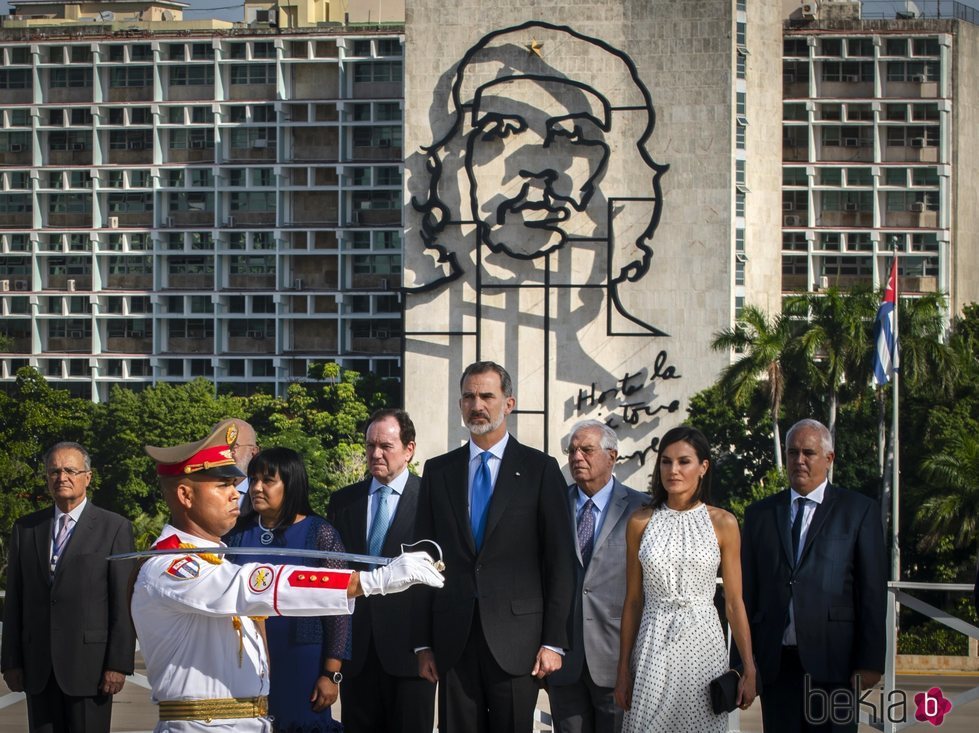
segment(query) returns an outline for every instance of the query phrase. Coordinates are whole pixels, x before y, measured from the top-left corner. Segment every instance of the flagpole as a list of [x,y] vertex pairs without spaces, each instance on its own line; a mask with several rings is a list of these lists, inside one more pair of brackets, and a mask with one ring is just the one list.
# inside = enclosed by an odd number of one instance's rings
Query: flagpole
[[894,257],[894,309],[892,371],[892,449],[893,453],[892,464],[891,519],[891,578],[895,581],[900,581],[899,512],[899,482],[900,474],[899,445],[899,385],[900,363],[899,330],[899,278],[898,253],[900,239],[895,240]]

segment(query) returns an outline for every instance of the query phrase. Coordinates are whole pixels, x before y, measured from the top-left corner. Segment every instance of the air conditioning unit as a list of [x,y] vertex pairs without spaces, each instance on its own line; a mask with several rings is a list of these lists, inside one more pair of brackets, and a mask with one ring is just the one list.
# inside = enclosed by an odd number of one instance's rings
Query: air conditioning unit
[[842,78],[847,82],[858,82],[861,80],[860,79],[859,75],[846,75]]
[[85,147],[84,143],[76,142],[77,143],[72,143],[72,147],[71,145],[73,151],[84,151]]
[[294,290],[300,291],[304,289],[304,282],[302,278],[294,278]]
[[827,275],[823,275],[819,277],[819,287],[822,291],[829,287],[829,279]]
[[847,201],[844,206],[845,210],[852,212],[858,211],[859,207],[857,202]]
[[66,282],[67,291],[72,292],[76,291],[76,279],[68,279]]
[[375,331],[375,338],[380,339],[386,339],[390,337],[389,331],[382,329],[378,329],[380,330]]
[[845,138],[843,142],[844,142],[844,146],[849,147],[858,147],[860,144],[860,138]]
[[15,153],[24,151],[24,146],[21,144],[9,144],[9,152],[13,152]]
[[784,211],[790,211],[795,209],[795,204],[791,201],[786,200],[782,202]]
[[909,211],[916,212],[925,212],[926,208],[925,202],[921,201],[916,201],[911,203],[909,207]]
[[128,149],[133,150],[143,150],[144,146],[142,141],[133,140],[128,142]]
[[917,74],[912,77],[914,82],[923,83],[928,81],[927,75],[923,74]]
[[11,288],[10,287],[10,280],[5,279],[0,281],[0,292],[9,292]]
[[192,140],[190,143],[190,148],[195,149],[203,149],[205,146],[205,140]]
[[82,338],[82,331],[78,330],[73,330],[69,332],[69,338],[75,339],[79,339]]
[[28,290],[28,284],[27,280],[19,279],[14,281],[14,291],[24,291]]
[[911,138],[910,143],[911,147],[925,147],[927,142],[926,138],[922,137],[915,138]]
[[115,229],[119,227],[119,216],[110,216],[108,219],[108,224],[109,228]]
[[801,225],[801,217],[794,215],[786,215],[783,220],[785,226],[794,227]]
[[806,2],[802,4],[801,11],[803,18],[809,19],[813,19],[816,17],[818,10],[818,5],[814,2]]
[[252,142],[252,148],[257,149],[264,149],[268,147],[268,139],[257,139]]
[[255,330],[250,330],[252,331],[247,331],[246,336],[253,339],[259,339],[264,338],[263,332]]

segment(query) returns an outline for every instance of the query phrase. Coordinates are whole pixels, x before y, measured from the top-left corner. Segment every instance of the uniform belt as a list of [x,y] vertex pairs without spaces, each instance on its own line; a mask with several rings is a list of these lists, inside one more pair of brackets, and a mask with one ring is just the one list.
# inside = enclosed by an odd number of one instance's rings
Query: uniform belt
[[233,719],[265,717],[268,713],[268,700],[266,696],[259,697],[164,701],[159,702],[159,721],[202,721],[209,722],[215,719]]

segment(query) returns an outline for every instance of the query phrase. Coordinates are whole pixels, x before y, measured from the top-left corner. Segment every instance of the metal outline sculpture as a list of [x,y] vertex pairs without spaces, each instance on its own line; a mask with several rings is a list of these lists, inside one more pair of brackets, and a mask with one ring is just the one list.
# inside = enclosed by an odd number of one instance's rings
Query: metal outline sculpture
[[[625,310],[619,295],[619,286],[626,282],[637,282],[649,272],[653,251],[649,243],[658,225],[662,211],[662,194],[660,179],[670,166],[656,163],[645,148],[655,126],[655,113],[650,92],[640,78],[636,66],[629,56],[604,41],[578,32],[568,26],[534,20],[488,33],[469,49],[457,65],[451,92],[451,102],[454,119],[448,131],[431,145],[421,149],[427,156],[425,168],[429,176],[426,201],[412,196],[412,207],[421,214],[421,238],[425,249],[436,252],[435,261],[448,266],[448,273],[425,284],[405,288],[405,293],[420,293],[434,290],[460,278],[464,273],[457,254],[440,240],[440,234],[449,224],[475,224],[479,244],[485,244],[493,253],[503,253],[518,260],[530,260],[545,256],[574,242],[562,229],[532,222],[523,224],[529,228],[546,228],[561,232],[561,241],[535,253],[516,252],[505,244],[492,242],[487,235],[487,224],[474,215],[472,220],[452,218],[451,210],[440,198],[438,189],[444,170],[440,154],[454,138],[462,136],[467,115],[477,107],[484,89],[501,82],[526,79],[538,83],[554,81],[586,91],[600,100],[610,122],[606,125],[594,120],[603,133],[612,130],[611,112],[618,110],[645,110],[646,124],[635,143],[635,148],[645,166],[653,172],[651,181],[652,197],[608,197],[607,202],[607,260],[606,265],[607,329],[609,335],[644,336],[666,336],[664,332]],[[592,45],[617,58],[627,69],[634,88],[628,91],[637,92],[643,103],[635,106],[615,106],[593,86],[566,76],[516,72],[508,76],[499,76],[475,89],[472,102],[463,100],[462,89],[468,79],[466,73],[473,61],[498,38],[534,28],[567,34],[573,38]],[[612,223],[614,204],[627,201],[652,201],[653,208],[649,221],[633,243],[641,256],[625,264],[617,273],[613,273],[613,255],[615,251],[615,235]],[[605,141],[588,141],[603,147],[605,152],[600,169],[586,182],[584,200],[580,208],[568,199],[564,201],[579,211],[585,210],[595,191],[594,182],[604,175],[610,156],[610,148]],[[469,162],[477,133],[473,119],[474,130],[466,135],[466,174],[470,185],[469,206],[476,211],[476,182]],[[616,333],[612,326],[612,309],[642,328],[644,333]],[[541,172],[556,178],[558,171],[546,169]],[[477,266],[477,291],[480,272]]]

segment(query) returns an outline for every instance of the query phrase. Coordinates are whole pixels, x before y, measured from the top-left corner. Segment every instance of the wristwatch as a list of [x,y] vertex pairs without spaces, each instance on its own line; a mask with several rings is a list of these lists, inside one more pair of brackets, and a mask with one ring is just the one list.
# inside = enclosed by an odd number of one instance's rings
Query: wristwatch
[[343,676],[341,672],[337,671],[333,672],[325,671],[322,675],[329,678],[333,683],[338,685],[342,682]]

